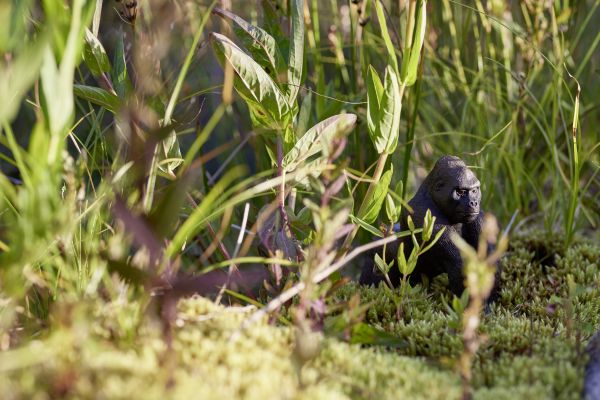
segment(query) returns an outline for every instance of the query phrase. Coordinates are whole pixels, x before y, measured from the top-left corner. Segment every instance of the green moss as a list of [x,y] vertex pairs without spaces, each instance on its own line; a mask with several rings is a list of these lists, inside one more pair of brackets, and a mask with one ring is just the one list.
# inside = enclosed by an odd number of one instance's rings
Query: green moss
[[[501,262],[503,283],[499,300],[493,305],[491,313],[483,318],[480,332],[488,338],[479,350],[473,372],[477,398],[580,398],[584,366],[587,359],[583,352],[585,342],[600,326],[600,247],[589,243],[579,243],[565,250],[556,237],[529,235],[514,239],[511,249]],[[447,280],[443,275],[425,289],[419,285],[410,292],[406,299],[404,318],[396,319],[396,305],[378,288],[349,285],[339,291],[338,297],[344,299],[358,291],[362,301],[374,303],[366,315],[366,321],[407,341],[408,347],[396,350],[398,354],[424,357],[439,366],[452,370],[453,364],[462,350],[462,340],[459,330],[458,316],[446,305],[451,297],[447,289]]]
[[[396,305],[381,289],[348,284],[340,289],[330,301],[337,304],[358,293],[363,303],[373,303],[366,315],[366,322],[404,340],[408,346],[395,349],[350,345],[333,338],[322,339],[320,354],[303,366],[300,375],[294,354],[294,328],[272,326],[263,321],[242,332],[240,340],[230,341],[231,336],[253,309],[243,307],[220,307],[201,297],[180,300],[173,333],[172,351],[167,352],[160,322],[149,314],[144,317],[142,304],[137,302],[67,302],[53,310],[53,324],[47,336],[0,355],[0,392],[10,399],[84,398],[131,399],[193,398],[212,399],[336,399],[359,398],[394,399],[451,399],[460,397],[460,381],[454,365],[463,348],[458,316],[448,305],[451,297],[446,287],[446,278],[442,275],[425,288],[419,285],[408,292],[404,300],[401,318],[397,318]],[[540,250],[525,239],[517,239],[512,249],[502,261],[504,282],[500,299],[482,320],[481,333],[486,339],[478,351],[473,367],[473,382],[476,399],[497,399],[580,398],[583,371],[587,358],[583,350],[588,339],[600,324],[600,246],[577,244],[550,257],[539,257]]]
[[[137,347],[123,350],[107,341],[107,328],[86,329],[91,325],[82,314],[89,311],[89,305],[79,305],[72,311],[79,321],[75,326],[61,328],[44,343],[57,349],[46,358],[36,359],[34,342],[21,349],[31,357],[33,364],[28,368],[9,368],[0,378],[0,389],[18,399],[43,398],[62,396],[69,398],[152,399],[156,398],[247,399],[296,399],[397,398],[404,395],[413,398],[445,398],[458,396],[457,376],[447,371],[442,371],[422,360],[399,356],[381,350],[361,348],[331,339],[324,339],[319,356],[302,368],[302,386],[299,381],[293,355],[294,331],[290,328],[274,327],[263,321],[244,331],[239,340],[230,341],[231,336],[239,327],[249,310],[245,308],[227,308],[216,306],[206,299],[198,297],[180,301],[171,353],[167,352],[158,327],[150,321],[139,329]],[[444,384],[433,391],[427,387],[432,380]],[[114,321],[106,320],[104,324],[112,328]]]

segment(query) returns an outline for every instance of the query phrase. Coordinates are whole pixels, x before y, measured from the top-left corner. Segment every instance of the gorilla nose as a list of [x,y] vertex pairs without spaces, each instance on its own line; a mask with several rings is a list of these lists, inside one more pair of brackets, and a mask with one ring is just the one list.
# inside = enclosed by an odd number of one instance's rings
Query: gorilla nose
[[473,200],[469,202],[469,205],[473,208],[477,208],[479,205],[478,201],[473,201]]

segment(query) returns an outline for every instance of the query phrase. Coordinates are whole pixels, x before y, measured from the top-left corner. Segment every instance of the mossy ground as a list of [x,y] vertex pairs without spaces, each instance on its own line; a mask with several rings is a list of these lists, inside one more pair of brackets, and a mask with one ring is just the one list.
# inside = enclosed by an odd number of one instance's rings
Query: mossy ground
[[[407,295],[401,318],[397,319],[396,306],[378,289],[349,284],[338,291],[332,301],[338,302],[360,292],[362,302],[374,302],[366,314],[366,322],[406,340],[407,346],[396,349],[351,345],[332,338],[323,338],[319,355],[302,367],[300,380],[294,354],[294,328],[273,326],[264,321],[246,330],[238,341],[228,340],[251,310],[247,307],[227,308],[216,306],[206,299],[197,297],[180,301],[171,352],[167,352],[159,321],[151,314],[141,316],[142,304],[122,302],[59,303],[54,307],[52,327],[42,337],[0,355],[0,392],[5,399],[81,398],[137,399],[171,398],[178,399],[283,399],[288,398],[325,399],[348,398],[393,399],[401,398],[448,399],[460,398],[460,382],[454,364],[462,350],[459,317],[448,305],[452,302],[442,279],[436,279],[426,290],[419,285]],[[580,399],[586,358],[584,351],[586,341],[600,325],[600,245],[579,244],[565,250],[549,238],[513,240],[512,249],[502,262],[504,284],[500,298],[483,319],[481,333],[488,338],[479,351],[474,366],[475,398],[488,399]]]

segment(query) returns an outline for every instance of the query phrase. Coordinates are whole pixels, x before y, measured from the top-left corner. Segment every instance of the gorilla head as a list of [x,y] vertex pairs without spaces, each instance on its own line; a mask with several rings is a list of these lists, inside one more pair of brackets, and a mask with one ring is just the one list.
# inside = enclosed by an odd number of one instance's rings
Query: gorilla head
[[452,156],[444,156],[438,160],[423,185],[433,201],[452,224],[473,222],[480,215],[480,202],[481,198],[480,183],[475,175],[460,158]]

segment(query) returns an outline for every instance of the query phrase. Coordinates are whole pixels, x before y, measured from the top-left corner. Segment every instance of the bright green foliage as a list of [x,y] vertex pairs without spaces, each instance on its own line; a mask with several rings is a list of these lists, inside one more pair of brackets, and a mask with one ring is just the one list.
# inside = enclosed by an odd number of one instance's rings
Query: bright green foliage
[[341,114],[329,118],[317,124],[311,128],[299,139],[291,150],[284,156],[282,166],[287,171],[293,171],[302,163],[323,149],[332,139],[346,135],[354,128],[357,117],[353,114]]
[[75,66],[79,62],[86,22],[91,17],[89,4],[87,8],[87,17],[84,0],[74,0],[70,26],[66,41],[65,48],[59,63],[51,50],[47,47],[44,52],[44,58],[40,72],[42,92],[46,103],[46,115],[48,127],[51,134],[48,157],[50,162],[57,162],[63,145],[58,143],[63,141],[63,136],[72,120],[74,115],[73,84]]
[[357,217],[369,224],[372,224],[378,216],[386,197],[393,173],[393,166],[391,166],[389,170],[385,172],[376,185],[372,197],[366,200],[367,202],[362,212]]
[[[600,246],[580,243],[563,253],[555,238],[542,237],[538,231],[522,237],[513,240],[512,249],[502,261],[502,291],[490,314],[482,319],[481,333],[489,338],[480,348],[473,366],[475,398],[492,399],[496,396],[516,398],[547,398],[580,399],[585,359],[580,353],[584,346],[579,340],[589,338],[600,324],[600,288],[596,287],[600,276]],[[460,354],[463,346],[457,316],[447,304],[452,295],[447,291],[446,277],[436,278],[429,290],[417,285],[407,297],[402,320],[396,320],[396,304],[387,296],[381,296],[382,289],[347,286],[339,294],[343,299],[359,290],[362,302],[375,302],[366,314],[368,322],[407,341],[409,347],[398,349],[399,354],[426,357],[450,368]],[[576,288],[569,290],[569,276],[571,276]]]
[[106,52],[98,38],[88,29],[85,30],[85,42],[83,56],[84,61],[92,74],[97,76],[110,71],[111,69],[110,63]]
[[73,91],[76,96],[91,102],[92,103],[103,107],[107,110],[115,114],[116,114],[121,106],[121,101],[117,95],[109,92],[101,88],[82,85],[73,85]]
[[386,68],[383,85],[373,67],[369,67],[367,86],[368,102],[368,124],[370,137],[378,153],[392,154],[397,147],[399,132],[401,106],[400,89],[397,75],[391,67]]
[[[292,358],[293,332],[291,328],[278,328],[267,325],[264,321],[245,332],[240,339],[232,343],[228,339],[247,315],[249,309],[217,307],[206,299],[194,298],[180,302],[172,350],[167,353],[158,329],[151,324],[137,325],[139,351],[122,349],[105,340],[139,321],[136,309],[117,305],[111,309],[94,304],[64,304],[62,318],[73,318],[74,326],[57,326],[56,334],[46,341],[45,352],[40,352],[35,343],[23,348],[20,354],[0,354],[0,388],[13,394],[18,398],[31,398],[36,395],[57,393],[63,387],[57,385],[57,379],[75,373],[77,379],[68,388],[68,398],[99,396],[114,398],[134,398],[157,399],[163,398],[242,399],[272,398],[323,399],[371,398],[392,399],[407,397],[419,399],[438,399],[455,398],[458,394],[456,378],[450,373],[429,366],[424,361],[395,355],[374,349],[364,349],[329,339],[325,341],[320,355],[303,369],[303,386],[298,383]],[[25,364],[6,363],[8,356],[29,357]],[[86,322],[93,318],[98,322],[91,331]],[[132,313],[137,316],[128,321],[122,318]],[[161,363],[162,354],[167,354],[166,363]],[[171,389],[167,383],[170,379],[176,383]],[[433,381],[438,382],[434,388],[429,383]]]
[[[418,286],[406,294],[405,314],[399,322],[395,315],[395,305],[378,289],[348,285],[336,293],[337,300],[359,293],[364,302],[375,302],[366,315],[368,322],[406,340],[408,347],[399,347],[394,352],[345,344],[333,339],[325,339],[319,355],[302,368],[303,385],[299,386],[293,361],[294,332],[292,328],[270,326],[264,320],[245,331],[236,342],[228,341],[252,309],[245,307],[224,308],[198,297],[180,301],[176,318],[172,351],[167,352],[158,327],[144,318],[139,303],[103,302],[64,303],[57,305],[52,336],[7,353],[0,353],[0,387],[23,399],[42,393],[57,393],[57,379],[76,373],[77,379],[69,388],[69,399],[99,394],[113,398],[159,398],[166,395],[175,399],[197,396],[204,398],[271,398],[283,396],[293,398],[395,398],[452,399],[460,397],[460,385],[451,363],[461,353],[462,342],[455,325],[456,317],[444,304],[447,293],[443,282],[437,279],[429,290]],[[585,360],[579,353],[597,320],[600,313],[599,292],[577,294],[573,300],[576,304],[571,337],[566,328],[566,316],[559,306],[550,310],[552,294],[536,292],[528,306],[514,293],[520,290],[512,276],[523,269],[523,262],[538,266],[535,278],[555,283],[554,293],[567,295],[566,275],[573,274],[578,285],[587,285],[600,277],[600,247],[581,243],[556,258],[556,266],[545,265],[536,256],[534,243],[519,238],[503,262],[505,283],[501,300],[482,321],[482,333],[489,338],[481,348],[474,364],[475,399],[509,398],[514,399],[542,398],[579,399]],[[166,384],[170,379],[177,383],[172,387]],[[130,347],[135,337],[135,349]]]
[[305,35],[304,22],[304,0],[291,0],[289,4],[291,8],[291,32],[288,62],[288,84],[286,92],[288,96],[288,103],[295,108],[296,98],[300,89],[304,59],[304,39]]
[[[403,85],[410,86],[416,82],[418,70],[419,61],[421,57],[421,50],[425,41],[427,0],[418,0],[416,3],[416,24],[414,27],[414,33],[412,33],[412,41],[409,43],[409,36],[406,37],[406,44],[404,49],[405,55],[402,61],[402,66],[400,74],[400,79]],[[412,2],[411,7],[415,7],[414,3]]]
[[391,39],[387,24],[383,5],[381,0],[375,0],[374,4],[382,38],[385,44],[385,47],[387,51],[388,61],[395,73],[398,73],[399,71],[398,63],[394,45]]
[[238,92],[248,104],[255,118],[264,125],[272,129],[283,129],[289,121],[290,115],[290,106],[285,96],[274,81],[264,70],[261,66],[245,53],[227,37],[217,33],[211,33],[211,40],[216,53],[222,64],[228,63],[235,70],[235,87]]
[[235,14],[226,10],[216,9],[215,13],[234,22],[234,30],[237,36],[248,50],[256,62],[277,82],[279,78],[278,75],[286,68],[285,63],[275,39],[272,36],[262,29],[249,23]]
[[[501,262],[504,285],[498,300],[481,320],[479,337],[488,337],[473,360],[475,399],[579,398],[587,338],[600,327],[599,246],[600,205],[597,77],[600,3],[592,0],[527,2],[426,0],[312,1],[232,0],[228,10],[214,8],[218,1],[141,1],[134,3],[87,0],[0,0],[0,396],[11,398],[358,398],[459,398],[461,388],[455,364],[464,347],[460,332],[469,297],[453,298],[442,275],[428,285],[369,288],[346,282],[348,257],[387,234],[432,164],[442,154],[458,154],[473,168],[482,183],[483,209],[496,215],[504,226],[517,211],[511,250]],[[238,342],[228,341],[252,311],[245,306],[270,304],[272,325],[261,319],[241,332]],[[414,272],[415,255],[375,259],[379,268]],[[407,234],[425,250],[437,237],[432,229],[413,230]],[[174,312],[169,301],[198,291],[212,298],[184,298]],[[216,268],[230,269],[226,291]],[[524,228],[544,226],[546,234]],[[227,37],[231,25],[237,38]],[[360,255],[350,261],[362,266]]]
[[125,96],[129,95],[132,89],[130,81],[127,72],[127,67],[125,59],[125,55],[123,38],[121,37],[117,40],[113,60],[111,74],[112,81],[115,91],[120,98],[124,98]]

